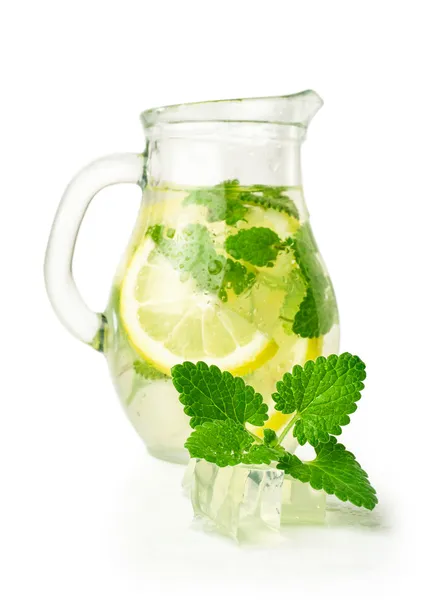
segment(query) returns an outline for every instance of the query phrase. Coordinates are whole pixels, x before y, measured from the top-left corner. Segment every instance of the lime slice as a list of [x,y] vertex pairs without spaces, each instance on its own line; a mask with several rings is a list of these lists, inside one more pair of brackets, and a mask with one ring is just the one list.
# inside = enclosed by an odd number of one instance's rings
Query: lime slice
[[278,350],[277,344],[268,336],[258,330],[254,325],[213,296],[197,290],[193,279],[182,281],[180,272],[173,268],[169,261],[158,252],[152,239],[146,238],[133,256],[122,283],[120,309],[121,319],[132,344],[145,359],[165,374],[170,374],[171,366],[187,360],[195,362],[201,360],[237,375],[242,375],[252,372],[271,358]]

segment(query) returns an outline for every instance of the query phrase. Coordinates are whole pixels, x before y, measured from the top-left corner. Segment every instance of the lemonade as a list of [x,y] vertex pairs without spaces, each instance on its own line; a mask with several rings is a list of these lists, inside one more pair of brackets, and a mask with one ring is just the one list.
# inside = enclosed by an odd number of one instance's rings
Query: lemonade
[[[114,382],[129,418],[153,454],[174,461],[187,461],[187,454],[183,445],[190,431],[188,421],[170,378],[171,368],[177,363],[204,361],[241,376],[259,392],[270,405],[275,382],[294,365],[338,350],[338,317],[333,290],[310,230],[301,188],[270,187],[259,185],[243,187],[235,179],[209,188],[146,187],[140,212],[129,248],[118,271],[106,314],[108,329],[105,349]],[[268,426],[279,431],[287,422],[271,408]]]

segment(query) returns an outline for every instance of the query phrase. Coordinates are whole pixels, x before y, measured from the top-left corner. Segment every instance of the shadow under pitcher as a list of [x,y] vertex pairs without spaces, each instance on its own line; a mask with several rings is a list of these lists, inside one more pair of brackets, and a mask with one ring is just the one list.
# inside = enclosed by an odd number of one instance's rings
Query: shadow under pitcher
[[[171,461],[186,462],[189,456],[183,445],[190,432],[188,419],[169,376],[173,365],[186,361],[203,361],[240,376],[262,394],[270,406],[268,426],[279,432],[286,424],[286,416],[274,412],[271,396],[279,379],[296,364],[338,351],[339,338],[338,313],[332,285],[312,233],[302,187],[299,153],[309,122],[323,103],[313,90],[287,96],[205,102],[151,109],[141,115],[147,146],[142,154],[115,154],[97,160],[81,171],[68,186],[55,218],[46,254],[45,273],[48,295],[61,322],[79,339],[105,354],[116,390],[129,419],[152,455]],[[142,187],[141,205],[133,233],[113,281],[109,303],[103,314],[94,313],[84,304],[73,279],[71,265],[77,234],[87,207],[95,194],[108,185],[131,182]]]

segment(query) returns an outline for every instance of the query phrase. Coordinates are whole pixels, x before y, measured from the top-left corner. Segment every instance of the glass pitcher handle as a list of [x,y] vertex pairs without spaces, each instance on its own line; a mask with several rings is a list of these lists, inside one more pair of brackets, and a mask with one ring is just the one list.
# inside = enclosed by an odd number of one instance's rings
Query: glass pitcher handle
[[144,157],[133,152],[107,156],[94,161],[78,173],[69,184],[62,198],[54,220],[47,248],[45,260],[45,279],[48,296],[55,311],[60,320],[72,334],[82,341],[100,349],[101,343],[98,343],[103,327],[104,318],[102,314],[93,312],[85,304],[74,281],[72,273],[72,261],[77,235],[88,205],[96,194],[105,187],[119,183],[140,183],[143,173]]

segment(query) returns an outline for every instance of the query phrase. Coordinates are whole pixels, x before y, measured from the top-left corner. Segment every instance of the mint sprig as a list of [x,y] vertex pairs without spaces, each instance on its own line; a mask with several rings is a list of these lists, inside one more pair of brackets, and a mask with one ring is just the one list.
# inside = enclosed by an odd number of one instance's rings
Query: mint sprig
[[[341,434],[341,427],[349,423],[349,415],[356,410],[356,403],[360,398],[365,376],[365,365],[358,357],[345,353],[307,362],[304,367],[297,365],[277,383],[277,393],[273,395],[277,409],[285,414],[295,413],[280,435],[270,428],[263,427],[261,436],[251,432],[246,425],[264,426],[267,420],[267,406],[263,401],[262,396],[240,378],[201,362],[195,365],[189,362],[174,366],[172,370],[173,384],[179,392],[185,413],[191,417],[190,424],[194,429],[185,444],[191,457],[204,459],[221,467],[243,464],[276,464],[276,468],[301,481],[307,482],[315,489],[321,489],[343,500],[372,510],[378,501],[367,475],[351,453],[330,434]],[[309,442],[316,450],[316,458],[311,461],[303,461],[286,451],[282,443],[291,430],[301,443]]]
[[261,185],[250,186],[246,189],[240,186],[239,179],[224,181],[212,187],[194,189],[186,196],[183,202],[185,206],[192,204],[200,205],[207,208],[207,218],[208,222],[224,221],[231,226],[237,225],[238,221],[244,220],[250,206],[260,206],[266,209],[270,208],[285,212],[291,216],[299,218],[298,210],[293,201],[285,194],[286,188]]

